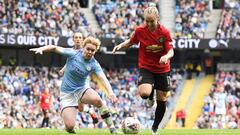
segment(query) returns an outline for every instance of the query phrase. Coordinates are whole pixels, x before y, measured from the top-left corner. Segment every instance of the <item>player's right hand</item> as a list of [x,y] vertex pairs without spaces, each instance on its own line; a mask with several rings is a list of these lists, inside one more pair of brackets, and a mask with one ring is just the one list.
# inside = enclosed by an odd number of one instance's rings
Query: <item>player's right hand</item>
[[28,50],[31,51],[35,52],[35,54],[39,54],[42,55],[43,53],[42,49],[38,48],[33,48]]
[[114,47],[112,51],[113,54],[117,51],[121,49],[123,47],[120,45],[118,45]]
[[113,93],[109,93],[108,97],[111,102],[114,103],[117,101],[116,95],[112,92]]

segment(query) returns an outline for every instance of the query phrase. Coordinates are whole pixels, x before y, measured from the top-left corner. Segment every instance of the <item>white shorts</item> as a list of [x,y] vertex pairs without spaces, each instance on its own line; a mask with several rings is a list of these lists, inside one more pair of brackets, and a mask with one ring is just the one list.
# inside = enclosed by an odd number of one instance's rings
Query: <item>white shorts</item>
[[225,115],[226,113],[226,108],[224,107],[216,107],[215,110],[215,114],[218,115]]
[[87,90],[88,89],[90,88],[87,88],[83,90],[77,90],[71,93],[60,92],[60,100],[61,112],[66,108],[71,107],[75,107],[77,108],[79,103],[81,103],[81,100],[83,96]]

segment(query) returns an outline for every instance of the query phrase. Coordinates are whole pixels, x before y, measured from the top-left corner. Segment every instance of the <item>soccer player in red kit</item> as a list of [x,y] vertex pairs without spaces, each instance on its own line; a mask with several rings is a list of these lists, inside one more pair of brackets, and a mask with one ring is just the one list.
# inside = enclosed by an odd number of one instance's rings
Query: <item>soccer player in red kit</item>
[[46,127],[49,127],[49,113],[50,107],[52,103],[52,97],[50,93],[49,92],[49,88],[47,87],[46,86],[43,92],[40,97],[40,106],[43,113],[43,119],[41,127],[44,127],[46,123]]
[[[155,112],[155,117],[154,122],[152,126],[152,134],[157,134],[157,130],[160,123],[164,115],[166,108],[166,102],[169,95],[170,87],[170,74],[169,76],[170,68],[170,58],[172,58],[174,54],[172,43],[172,39],[168,30],[163,26],[159,22],[159,16],[158,11],[156,7],[150,6],[144,10],[144,16],[145,24],[141,25],[136,28],[134,33],[131,38],[116,46],[114,48],[112,52],[114,53],[118,50],[122,48],[128,48],[134,44],[139,44],[138,55],[138,66],[140,71],[140,75],[138,79],[138,91],[140,95],[143,99],[147,99],[153,101],[152,96],[155,88],[156,92],[157,106]],[[154,102],[152,102],[152,106]]]

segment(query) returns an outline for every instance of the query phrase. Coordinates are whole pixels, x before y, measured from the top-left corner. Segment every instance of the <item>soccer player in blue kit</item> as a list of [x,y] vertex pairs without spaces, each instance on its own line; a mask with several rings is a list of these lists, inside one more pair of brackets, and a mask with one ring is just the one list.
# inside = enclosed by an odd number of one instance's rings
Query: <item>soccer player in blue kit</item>
[[117,133],[116,128],[114,127],[110,111],[107,107],[103,102],[98,93],[89,86],[88,79],[89,75],[93,73],[97,75],[100,81],[104,84],[106,88],[108,93],[108,97],[112,103],[116,101],[116,97],[112,90],[111,86],[102,69],[100,65],[94,57],[93,57],[99,48],[100,46],[100,42],[98,39],[91,37],[87,37],[83,42],[83,50],[75,50],[68,48],[59,47],[59,46],[50,45],[42,47],[29,49],[37,54],[43,54],[43,52],[53,52],[58,53],[67,57],[66,67],[61,86],[60,97],[61,111],[61,115],[63,119],[65,126],[67,132],[71,133],[75,133],[75,129],[74,131],[76,117],[78,104],[81,103],[89,104],[93,105],[98,108],[102,118],[104,119],[110,130],[110,133],[114,134]]

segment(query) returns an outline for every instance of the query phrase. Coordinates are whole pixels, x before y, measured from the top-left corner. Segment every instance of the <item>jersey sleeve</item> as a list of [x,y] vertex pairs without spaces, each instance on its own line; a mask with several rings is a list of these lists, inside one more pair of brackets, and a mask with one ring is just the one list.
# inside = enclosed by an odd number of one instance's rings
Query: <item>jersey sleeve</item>
[[130,42],[133,44],[138,44],[139,43],[138,34],[138,29],[136,28],[132,35],[130,39]]
[[76,54],[77,52],[77,51],[71,48],[64,48],[60,50],[60,54],[61,54],[67,57],[70,57]]
[[93,70],[93,72],[97,74],[98,75],[102,73],[103,73],[103,71],[99,63],[95,60],[95,64]]
[[166,28],[164,33],[165,35],[166,40],[165,38],[165,49],[168,51],[172,49],[173,49],[172,40],[171,35],[170,37],[170,33]]

